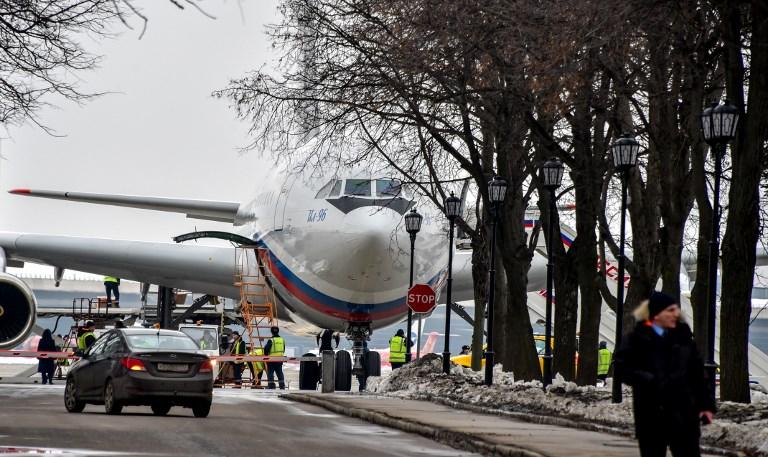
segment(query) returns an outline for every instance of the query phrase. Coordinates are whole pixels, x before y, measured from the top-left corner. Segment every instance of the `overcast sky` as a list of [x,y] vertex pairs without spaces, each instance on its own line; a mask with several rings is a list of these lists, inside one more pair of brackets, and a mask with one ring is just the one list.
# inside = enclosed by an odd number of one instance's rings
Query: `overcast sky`
[[150,20],[144,37],[139,41],[140,21],[133,21],[136,30],[124,30],[118,37],[88,44],[88,48],[104,57],[99,69],[80,74],[83,91],[114,92],[80,106],[65,102],[39,113],[40,120],[64,137],[53,137],[34,125],[12,128],[5,133],[0,148],[0,230],[165,241],[174,235],[216,223],[190,220],[180,215],[12,196],[5,191],[17,187],[109,193],[166,196],[238,201],[258,186],[249,177],[258,159],[256,152],[242,156],[237,149],[248,142],[247,125],[237,120],[227,101],[213,99],[209,93],[252,70],[274,62],[274,54],[265,34],[265,24],[277,22],[276,0],[252,2],[227,0],[210,0],[202,4],[217,19],[210,19],[190,8],[182,12],[166,1],[144,1],[139,3]]

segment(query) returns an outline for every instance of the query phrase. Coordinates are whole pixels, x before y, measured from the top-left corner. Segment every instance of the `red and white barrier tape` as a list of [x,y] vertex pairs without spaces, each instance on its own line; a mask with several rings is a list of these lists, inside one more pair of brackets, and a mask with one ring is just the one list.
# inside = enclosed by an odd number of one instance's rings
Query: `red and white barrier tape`
[[[286,362],[309,361],[320,361],[320,357],[305,356],[307,357],[293,357],[253,356],[249,355],[245,356],[222,355],[220,356],[212,356],[209,358],[222,362]],[[50,352],[28,351],[0,350],[0,357],[44,358],[45,359],[80,359],[72,352]]]
[[321,358],[312,356],[302,357],[289,357],[281,356],[283,357],[260,356],[243,356],[223,355],[221,356],[213,356],[212,359],[223,362],[241,361],[244,362],[284,362],[307,361],[321,361]]
[[57,359],[79,359],[79,356],[75,356],[73,352],[49,352],[27,351],[0,350],[0,357],[13,357],[34,358]]

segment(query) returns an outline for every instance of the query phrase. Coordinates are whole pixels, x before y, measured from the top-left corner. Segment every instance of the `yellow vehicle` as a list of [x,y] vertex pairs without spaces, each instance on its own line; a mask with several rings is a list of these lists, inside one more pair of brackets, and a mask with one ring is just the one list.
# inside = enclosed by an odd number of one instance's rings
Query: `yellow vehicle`
[[[543,358],[545,351],[545,335],[535,334],[534,339],[536,345],[536,349],[539,357],[540,369],[543,371],[544,358]],[[471,367],[471,358],[472,358],[471,354],[463,354],[452,357],[451,360],[455,363],[467,367]],[[485,367],[485,357],[483,357],[482,362],[482,366]],[[486,347],[484,344],[483,348],[485,351]],[[553,339],[551,336],[551,342]]]

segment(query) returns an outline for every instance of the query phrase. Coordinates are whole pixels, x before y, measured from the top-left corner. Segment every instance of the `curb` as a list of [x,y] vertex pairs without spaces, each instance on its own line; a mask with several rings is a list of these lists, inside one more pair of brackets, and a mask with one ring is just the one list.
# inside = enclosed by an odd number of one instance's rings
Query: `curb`
[[375,424],[397,429],[422,436],[458,449],[474,452],[479,452],[486,456],[513,457],[548,457],[547,455],[525,448],[499,444],[487,440],[479,439],[469,434],[407,419],[393,417],[383,413],[359,408],[351,407],[340,402],[335,402],[319,398],[315,395],[290,393],[280,395],[281,398],[318,406],[339,414],[364,420]]
[[[284,394],[280,396],[289,400],[316,405],[339,414],[362,419],[366,421],[420,435],[455,448],[475,452],[479,451],[485,455],[519,457],[546,457],[545,455],[530,449],[497,444],[489,441],[480,439],[465,433],[453,431],[428,424],[390,416],[384,413],[346,406],[326,400],[310,394]],[[500,416],[537,424],[559,426],[575,429],[605,433],[632,438],[635,434],[630,430],[587,422],[581,422],[568,418],[519,412],[515,412],[464,404],[451,400],[434,397],[412,398],[412,400],[433,402],[456,409],[460,409],[482,414]],[[747,455],[743,452],[720,448],[701,444],[702,452],[730,457],[743,457]]]
[[[495,415],[524,421],[537,424],[559,426],[576,429],[606,433],[633,438],[634,432],[626,429],[599,424],[588,422],[582,422],[567,418],[555,416],[509,411],[459,403],[455,401],[436,397],[425,397],[423,398],[414,398],[414,400],[428,401],[457,409],[461,409],[482,414]],[[700,448],[702,452],[730,457],[744,457],[749,455],[741,451],[727,449],[715,447],[709,445],[701,444]]]

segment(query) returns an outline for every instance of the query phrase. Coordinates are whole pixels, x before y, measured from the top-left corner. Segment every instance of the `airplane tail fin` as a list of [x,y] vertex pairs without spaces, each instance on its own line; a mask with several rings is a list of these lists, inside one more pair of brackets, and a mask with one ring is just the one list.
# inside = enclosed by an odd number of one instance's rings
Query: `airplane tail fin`
[[422,347],[420,351],[421,354],[425,354],[434,352],[434,348],[436,344],[439,333],[434,331],[429,334],[428,338]]

